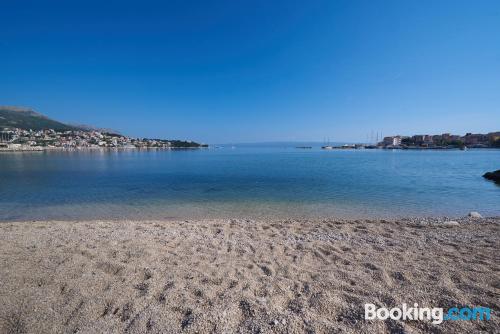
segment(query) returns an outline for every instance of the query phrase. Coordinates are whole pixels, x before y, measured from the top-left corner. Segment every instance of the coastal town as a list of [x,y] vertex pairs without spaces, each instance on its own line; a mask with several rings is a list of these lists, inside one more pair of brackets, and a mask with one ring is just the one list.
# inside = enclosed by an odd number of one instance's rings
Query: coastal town
[[95,148],[100,149],[161,149],[194,148],[207,147],[207,145],[201,144],[191,141],[138,138],[134,138],[115,133],[102,132],[97,130],[77,130],[57,131],[53,129],[37,130],[28,130],[17,128],[4,128],[0,130],[0,151],[37,151],[53,149],[81,149],[86,148],[91,149]]
[[500,148],[500,132],[492,132],[485,134],[479,134],[467,133],[463,136],[446,133],[438,135],[422,135],[404,136],[400,135],[383,137],[383,140],[374,144],[346,144],[339,146],[334,146],[328,145],[322,146],[322,149],[328,150],[333,149],[457,149],[480,148]]
[[495,147],[500,148],[500,132],[492,132],[485,134],[478,134],[468,133],[463,136],[446,133],[438,135],[432,135],[394,136],[384,137],[382,142],[378,143],[378,146],[385,148],[432,148],[436,149],[445,148],[457,148],[461,149],[466,148],[490,148]]
[[[57,131],[53,129],[35,130],[29,130],[8,127],[0,129],[0,151],[38,151],[54,149],[141,149],[161,149],[194,148],[208,147],[208,145],[191,141],[139,138],[133,138],[116,133],[97,130],[75,130]],[[486,134],[476,134],[468,133],[462,136],[448,133],[437,135],[422,135],[404,136],[400,135],[384,137],[382,141],[375,144],[346,144],[339,146],[326,145],[321,148],[326,150],[333,149],[457,149],[480,148],[500,148],[500,132],[491,132]]]

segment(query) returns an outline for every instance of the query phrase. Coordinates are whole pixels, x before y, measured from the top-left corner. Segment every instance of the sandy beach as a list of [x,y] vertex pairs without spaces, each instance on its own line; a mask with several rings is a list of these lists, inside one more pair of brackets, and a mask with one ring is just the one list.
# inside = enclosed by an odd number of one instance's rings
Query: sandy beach
[[[305,221],[287,220],[265,221],[243,220],[163,221],[21,222],[0,223],[0,333],[342,333],[405,333],[496,332],[500,330],[499,312],[500,288],[500,218],[476,219],[453,219],[459,223],[444,224],[445,219],[412,219],[393,221],[357,221],[339,220]],[[364,303],[388,307],[416,303],[430,307],[479,306],[492,308],[491,321],[446,321],[439,325],[424,321],[364,320]]]

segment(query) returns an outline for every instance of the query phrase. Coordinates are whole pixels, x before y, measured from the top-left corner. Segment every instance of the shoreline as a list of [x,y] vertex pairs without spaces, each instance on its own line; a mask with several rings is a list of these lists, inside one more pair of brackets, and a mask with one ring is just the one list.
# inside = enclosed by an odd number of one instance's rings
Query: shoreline
[[132,223],[153,222],[169,222],[188,221],[192,222],[221,221],[229,221],[234,220],[248,222],[255,222],[264,221],[269,223],[286,221],[311,222],[335,221],[345,223],[353,222],[360,223],[399,223],[410,224],[433,225],[438,226],[446,222],[453,221],[463,224],[482,222],[500,222],[500,215],[482,216],[479,218],[475,218],[468,215],[443,215],[413,216],[397,215],[393,216],[361,215],[356,216],[342,215],[333,216],[331,215],[321,215],[313,216],[309,215],[299,216],[285,216],[282,214],[247,215],[221,216],[206,214],[208,215],[201,215],[183,216],[166,216],[162,217],[158,216],[130,217],[99,217],[63,218],[27,219],[23,218],[17,219],[0,219],[0,226],[3,224],[10,224],[53,223],[78,223],[82,222],[91,223],[99,223],[104,221],[112,223],[116,223],[127,222]]
[[[0,300],[5,307],[0,312],[0,328],[8,332],[17,326],[27,332],[105,332],[109,333],[180,332],[223,332],[322,333],[333,331],[364,332],[452,332],[495,331],[500,325],[497,302],[500,241],[500,217],[476,219],[464,217],[455,219],[456,223],[445,223],[443,218],[380,220],[353,220],[345,219],[301,220],[285,219],[263,220],[226,219],[198,220],[13,222],[0,224]],[[364,321],[363,304],[368,303],[391,307],[414,302],[430,307],[479,306],[492,308],[492,319],[488,321],[446,321],[439,325],[424,321]]]
[[[0,152],[18,152],[63,151],[108,150],[121,150],[125,151],[140,150],[175,150],[198,149],[220,149],[220,147],[209,145],[205,146],[203,145],[198,147],[189,146],[183,147],[70,147],[72,148],[58,147],[30,146],[19,148],[6,148],[0,147]],[[341,151],[352,150],[356,151],[363,150],[383,150],[387,151],[391,150],[406,151],[433,150],[438,151],[465,151],[458,147],[374,147],[376,148],[368,147],[341,147],[343,146],[329,148],[317,147],[294,147],[290,146],[290,147],[298,150],[311,149],[320,149],[323,151]],[[500,150],[500,147],[479,147],[467,146],[466,150]]]
[[46,151],[75,151],[96,150],[100,150],[104,151],[111,150],[115,151],[120,150],[127,151],[138,150],[174,150],[197,149],[205,149],[210,148],[205,146],[195,147],[133,147],[135,148],[129,147],[80,147],[68,148],[50,147],[32,146],[34,147],[16,148],[0,148],[0,152],[31,152],[35,151],[39,152]]
[[488,216],[482,216],[478,218],[471,217],[470,214],[465,216],[464,215],[448,216],[441,215],[431,216],[373,216],[369,217],[365,216],[306,216],[302,217],[278,215],[240,217],[242,216],[207,216],[205,219],[198,216],[175,216],[162,218],[148,217],[141,218],[113,217],[69,219],[31,219],[9,220],[0,220],[0,224],[21,224],[44,223],[62,223],[66,224],[77,223],[99,223],[103,222],[118,223],[141,223],[145,222],[150,223],[197,222],[241,221],[249,223],[256,222],[265,222],[270,223],[287,221],[306,222],[322,222],[335,221],[341,223],[401,223],[406,224],[439,225],[449,221],[455,221],[461,224],[496,222],[500,223],[500,215]]

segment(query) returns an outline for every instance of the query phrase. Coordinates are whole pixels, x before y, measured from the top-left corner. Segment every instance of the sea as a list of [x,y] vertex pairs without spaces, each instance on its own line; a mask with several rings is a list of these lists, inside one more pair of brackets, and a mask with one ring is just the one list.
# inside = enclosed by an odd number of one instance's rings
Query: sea
[[[500,216],[500,186],[481,177],[485,172],[500,169],[500,150],[491,149],[449,150],[322,150],[320,143],[270,143],[266,144],[217,145],[206,149],[169,150],[89,150],[0,153],[0,221],[63,220],[90,220],[227,219],[231,218],[250,219],[301,219],[346,218],[358,219],[443,216],[452,217],[466,216],[470,211],[478,211],[484,216]],[[311,145],[310,149],[296,148]]]

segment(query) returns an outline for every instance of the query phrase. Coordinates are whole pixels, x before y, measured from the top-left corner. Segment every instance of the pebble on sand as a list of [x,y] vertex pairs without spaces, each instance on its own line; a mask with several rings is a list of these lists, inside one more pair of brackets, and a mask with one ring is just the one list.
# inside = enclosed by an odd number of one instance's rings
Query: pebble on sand
[[459,226],[460,224],[456,221],[447,221],[442,224],[445,226],[451,227],[454,226]]
[[473,211],[471,212],[467,215],[471,218],[473,218],[478,219],[483,218],[481,214],[479,212]]

